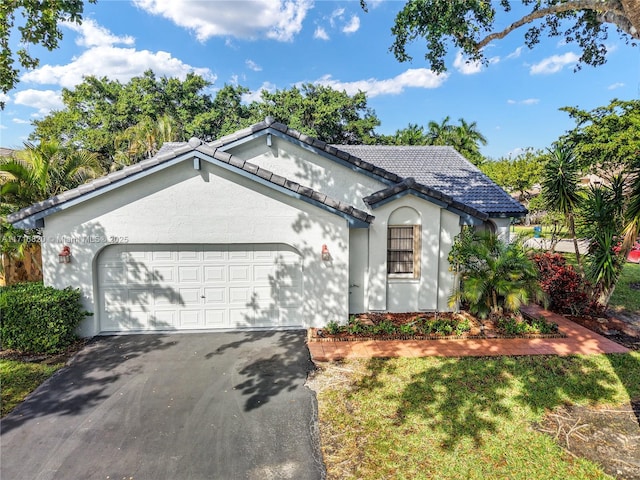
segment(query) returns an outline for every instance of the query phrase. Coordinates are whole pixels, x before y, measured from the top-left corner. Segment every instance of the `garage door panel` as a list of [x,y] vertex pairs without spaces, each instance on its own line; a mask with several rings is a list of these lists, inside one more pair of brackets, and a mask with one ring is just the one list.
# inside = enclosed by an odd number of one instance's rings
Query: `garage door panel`
[[230,328],[245,328],[253,326],[253,322],[254,314],[251,310],[247,310],[246,308],[235,308],[231,307],[233,308],[229,308]]
[[201,295],[200,288],[197,288],[179,288],[179,295],[182,305],[193,306],[191,305],[196,305],[201,303]]
[[203,250],[203,260],[208,263],[209,261],[217,263],[226,261],[228,258],[228,250],[226,246],[215,246],[217,247],[209,246],[205,246]]
[[176,293],[170,288],[153,288],[153,304],[156,306],[165,306],[172,305],[176,303]]
[[246,245],[237,245],[233,244],[228,246],[228,260],[231,261],[247,260],[251,260],[253,257],[252,251]]
[[182,284],[187,283],[200,283],[201,277],[200,273],[201,271],[201,266],[178,266],[178,283]]
[[229,287],[229,303],[234,304],[241,304],[247,306],[251,299],[252,289],[248,286],[241,286],[237,287]]
[[204,289],[204,303],[207,305],[214,304],[223,305],[227,303],[226,287],[209,287]]
[[148,279],[150,283],[175,283],[177,279],[177,271],[176,267],[169,265],[160,265],[158,266],[154,266]]
[[244,265],[229,265],[229,281],[233,283],[234,282],[249,282],[251,279],[251,270],[248,265],[242,264]]
[[205,328],[225,328],[227,325],[226,316],[226,309],[205,309]]
[[274,280],[275,276],[275,270],[274,266],[270,265],[253,265],[253,278],[254,282],[259,283],[268,283]]
[[99,281],[102,285],[121,285],[125,283],[125,267],[121,264],[106,264],[100,266],[100,270]]
[[303,285],[300,257],[292,248],[282,244],[252,245],[120,245],[108,247],[101,253],[97,263],[101,314],[101,331],[120,331],[182,329],[216,329],[300,325]]
[[204,265],[204,283],[207,284],[223,283],[226,282],[227,275],[226,274],[226,266],[222,265]]
[[151,327],[158,329],[172,329],[176,327],[176,311],[166,311],[156,310],[151,317]]
[[186,328],[197,328],[202,326],[201,317],[203,311],[199,310],[183,310],[179,312],[179,327]]

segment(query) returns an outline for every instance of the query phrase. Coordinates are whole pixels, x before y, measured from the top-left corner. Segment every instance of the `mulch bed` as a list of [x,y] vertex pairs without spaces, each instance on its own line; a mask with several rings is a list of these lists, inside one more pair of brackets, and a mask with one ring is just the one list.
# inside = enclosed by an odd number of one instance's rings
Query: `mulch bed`
[[324,329],[312,328],[308,330],[308,341],[315,342],[339,342],[385,340],[393,340],[416,341],[486,339],[505,338],[567,338],[562,332],[547,334],[533,334],[511,335],[501,331],[495,322],[489,319],[482,321],[465,311],[457,313],[446,312],[436,313],[414,312],[401,313],[373,312],[354,316],[364,325],[375,325],[388,320],[398,327],[413,322],[417,317],[431,319],[468,320],[471,326],[471,330],[460,335],[428,334],[373,334],[369,333],[357,334],[350,334],[346,332],[331,334]]

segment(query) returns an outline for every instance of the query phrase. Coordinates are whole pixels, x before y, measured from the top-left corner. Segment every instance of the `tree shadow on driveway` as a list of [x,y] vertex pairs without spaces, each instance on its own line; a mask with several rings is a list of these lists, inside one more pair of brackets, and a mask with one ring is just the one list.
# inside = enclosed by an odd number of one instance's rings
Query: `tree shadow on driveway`
[[30,420],[53,415],[79,415],[95,407],[106,400],[112,394],[107,391],[109,386],[118,380],[124,375],[131,376],[139,372],[139,367],[127,369],[122,367],[126,361],[153,351],[161,351],[169,347],[174,343],[169,336],[158,335],[135,335],[137,336],[97,337],[71,359],[68,366],[59,370],[33,392],[27,398],[2,420],[2,432],[6,433]]
[[[243,339],[223,344],[214,351],[207,354],[207,359],[219,355],[228,354],[230,350],[236,350],[238,354],[238,382],[234,384],[233,388],[240,391],[246,398],[244,405],[244,410],[249,411],[259,408],[269,402],[271,398],[283,392],[292,392],[304,383],[308,375],[315,367],[311,360],[309,351],[305,344],[306,332],[298,330],[281,331],[243,332]],[[277,337],[275,343],[272,337]]]

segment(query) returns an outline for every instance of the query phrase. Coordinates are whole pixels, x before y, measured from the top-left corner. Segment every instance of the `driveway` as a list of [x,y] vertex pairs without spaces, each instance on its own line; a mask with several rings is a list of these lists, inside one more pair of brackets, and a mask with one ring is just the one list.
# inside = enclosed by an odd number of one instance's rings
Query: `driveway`
[[202,333],[100,337],[77,355],[71,365],[57,373],[1,422],[0,479],[84,479],[185,480],[192,479],[319,479],[324,477],[317,428],[317,407],[314,393],[303,385],[312,366],[303,331],[278,332]]

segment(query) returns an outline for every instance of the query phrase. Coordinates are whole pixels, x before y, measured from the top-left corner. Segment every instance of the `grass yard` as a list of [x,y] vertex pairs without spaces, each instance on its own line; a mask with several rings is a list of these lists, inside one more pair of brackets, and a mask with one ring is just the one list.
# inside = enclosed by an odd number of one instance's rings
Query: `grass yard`
[[640,289],[631,287],[631,284],[640,284],[640,264],[635,264],[627,262],[623,270],[620,278],[612,296],[610,303],[611,308],[616,309],[622,308],[632,313],[636,313],[640,314]]
[[0,416],[4,417],[7,414],[19,403],[25,399],[27,395],[59,369],[65,365],[64,361],[51,364],[2,359],[0,362],[0,373],[1,403]]
[[568,404],[591,405],[618,405],[640,397],[640,352],[630,354],[567,357],[549,356],[482,358],[438,358],[373,359],[330,364],[312,380],[318,396],[323,454],[330,479],[532,479],[611,479],[595,463],[566,454],[551,437],[535,430],[533,424],[554,408]]

